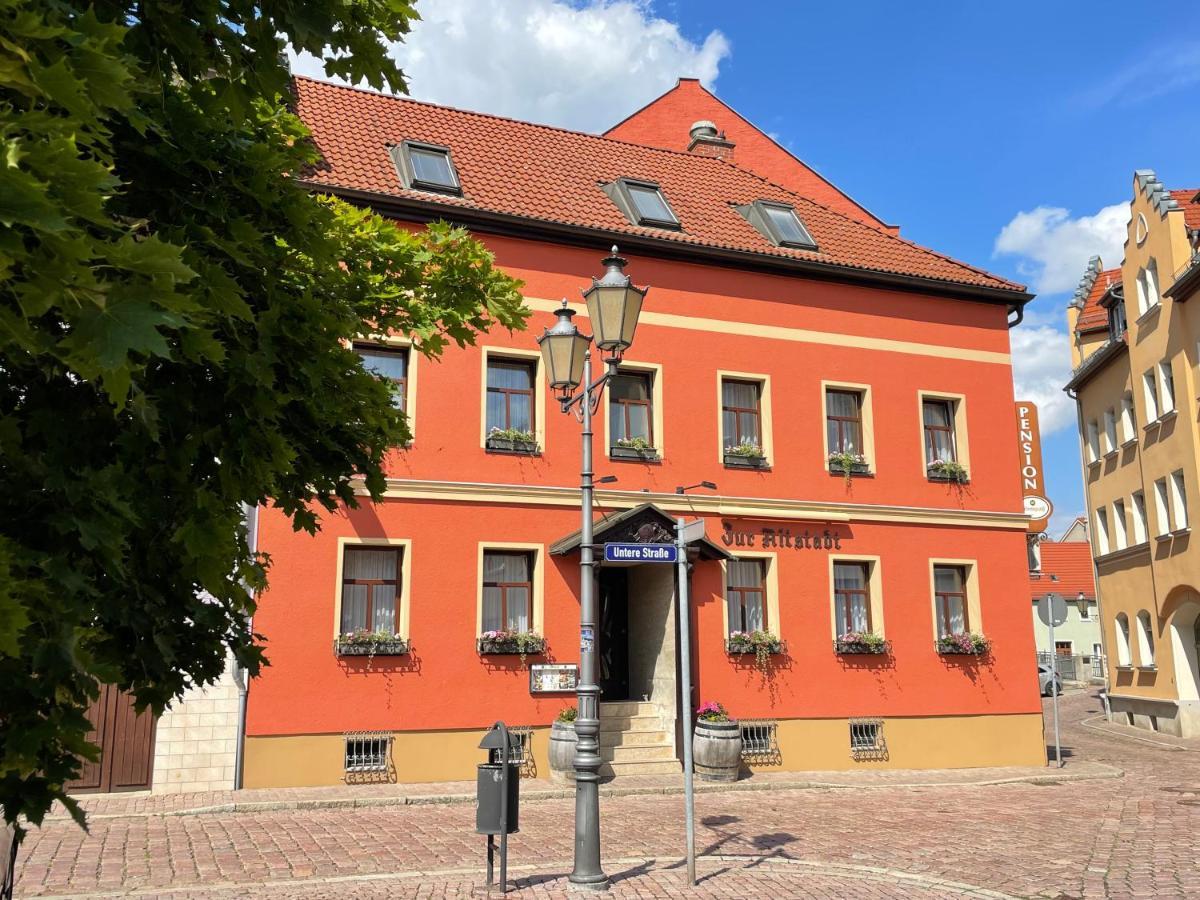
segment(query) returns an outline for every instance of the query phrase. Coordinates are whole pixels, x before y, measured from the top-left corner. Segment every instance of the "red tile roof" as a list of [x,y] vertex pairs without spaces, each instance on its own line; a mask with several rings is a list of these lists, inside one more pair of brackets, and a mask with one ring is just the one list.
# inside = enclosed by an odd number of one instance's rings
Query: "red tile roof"
[[[733,164],[710,157],[649,147],[593,135],[459,110],[298,77],[294,81],[297,112],[311,131],[324,162],[305,179],[319,188],[348,189],[608,232],[643,236],[671,243],[730,250],[1011,292],[1020,296],[1023,286],[952,259],[795,194]],[[461,198],[404,189],[387,149],[405,138],[449,146],[462,184]],[[682,225],[680,232],[632,225],[599,187],[621,176],[658,182]],[[774,247],[733,208],[759,198],[791,203],[819,246],[816,251]]]
[[1091,546],[1089,542],[1058,542],[1048,541],[1040,544],[1041,562],[1041,576],[1030,574],[1031,599],[1035,601],[1050,592],[1058,593],[1069,601],[1076,598],[1081,590],[1088,599],[1094,599],[1096,595]]
[[1094,282],[1076,323],[1076,332],[1080,334],[1108,329],[1108,310],[1100,305],[1100,301],[1112,286],[1121,284],[1122,270],[1118,267],[1099,272]]
[[1169,192],[1184,210],[1185,222],[1188,228],[1200,230],[1200,190],[1193,189],[1173,190]]

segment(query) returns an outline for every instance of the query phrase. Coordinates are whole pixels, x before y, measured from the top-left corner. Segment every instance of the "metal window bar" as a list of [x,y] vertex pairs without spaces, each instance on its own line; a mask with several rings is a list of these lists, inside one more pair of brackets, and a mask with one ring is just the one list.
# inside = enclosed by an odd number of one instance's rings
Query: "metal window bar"
[[[515,742],[516,746],[510,753],[510,762],[518,766],[520,777],[529,778],[537,778],[536,764],[532,750],[533,727],[529,725],[520,726],[508,726],[508,732],[511,740]],[[495,755],[492,761],[499,762],[499,751],[494,751]]]
[[779,765],[783,762],[777,739],[777,721],[764,719],[760,720],[744,719],[739,721],[742,740],[741,760],[749,765]]
[[889,757],[886,741],[883,733],[884,721],[880,718],[853,718],[849,720],[851,757],[856,760],[885,760]]
[[386,732],[364,732],[348,732],[344,734],[345,742],[344,771],[348,773],[376,773],[389,771],[393,735]]

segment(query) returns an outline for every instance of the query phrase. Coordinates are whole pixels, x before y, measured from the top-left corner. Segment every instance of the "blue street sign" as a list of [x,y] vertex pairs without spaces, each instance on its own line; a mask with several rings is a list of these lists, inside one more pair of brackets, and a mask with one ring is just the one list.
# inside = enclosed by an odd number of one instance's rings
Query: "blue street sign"
[[605,543],[604,548],[604,558],[606,562],[663,563],[674,564],[677,560],[677,548],[674,544],[651,543]]

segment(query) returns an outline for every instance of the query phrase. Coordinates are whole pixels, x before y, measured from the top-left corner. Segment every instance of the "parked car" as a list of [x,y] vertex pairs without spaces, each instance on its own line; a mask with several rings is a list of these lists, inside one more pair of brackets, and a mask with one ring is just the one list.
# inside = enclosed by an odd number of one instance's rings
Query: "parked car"
[[[1063,688],[1063,684],[1061,676],[1056,671],[1052,674],[1050,665],[1038,664],[1038,679],[1040,692],[1042,696],[1061,695]],[[1051,682],[1053,678],[1053,690],[1051,687]]]

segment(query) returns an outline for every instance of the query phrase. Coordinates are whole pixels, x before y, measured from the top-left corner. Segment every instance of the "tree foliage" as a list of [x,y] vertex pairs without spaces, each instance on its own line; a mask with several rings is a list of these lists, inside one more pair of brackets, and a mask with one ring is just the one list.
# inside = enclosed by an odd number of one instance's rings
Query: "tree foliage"
[[86,742],[86,709],[101,683],[114,683],[157,712],[186,689],[218,678],[229,652],[253,674],[265,660],[246,621],[270,562],[252,552],[242,520],[243,504],[274,503],[301,529],[317,528],[317,511],[354,503],[356,483],[379,497],[386,452],[409,437],[387,387],[364,370],[348,341],[365,332],[405,332],[429,356],[495,326],[522,328],[527,315],[515,281],[493,268],[491,257],[463,231],[441,224],[409,231],[339,201],[310,195],[293,178],[318,159],[301,123],[290,111],[284,44],[333,57],[326,71],[380,87],[404,90],[402,75],[385,52],[416,16],[409,0],[292,3],[213,0],[75,3],[50,0],[0,0],[0,598],[0,796],[6,821],[40,821],[56,798],[84,820],[62,787],[97,750]]

